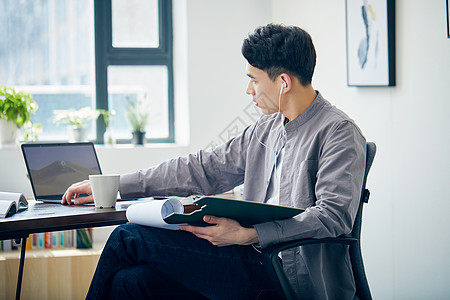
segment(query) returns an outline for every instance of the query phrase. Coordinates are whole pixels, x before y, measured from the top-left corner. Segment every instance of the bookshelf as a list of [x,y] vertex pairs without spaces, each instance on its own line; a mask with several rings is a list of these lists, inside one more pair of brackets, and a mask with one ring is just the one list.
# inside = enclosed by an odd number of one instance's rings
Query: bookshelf
[[[64,248],[60,249],[27,249],[26,256],[23,279],[21,297],[23,299],[84,299],[87,292],[99,258],[105,243],[95,243],[91,249]],[[19,265],[20,251],[9,251],[7,252],[0,252],[0,300],[7,299],[14,299],[16,290],[16,283]]]

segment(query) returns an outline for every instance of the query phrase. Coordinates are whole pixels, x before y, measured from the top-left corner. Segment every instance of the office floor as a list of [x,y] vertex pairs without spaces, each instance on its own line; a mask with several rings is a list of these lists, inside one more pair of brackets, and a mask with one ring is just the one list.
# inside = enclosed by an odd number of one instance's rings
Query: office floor
[[[93,249],[27,250],[22,284],[21,299],[25,300],[30,299],[64,299],[71,300],[84,299],[101,253],[102,245],[95,245]],[[17,251],[12,252],[0,252],[0,300],[7,299],[14,299],[15,295],[20,253]]]

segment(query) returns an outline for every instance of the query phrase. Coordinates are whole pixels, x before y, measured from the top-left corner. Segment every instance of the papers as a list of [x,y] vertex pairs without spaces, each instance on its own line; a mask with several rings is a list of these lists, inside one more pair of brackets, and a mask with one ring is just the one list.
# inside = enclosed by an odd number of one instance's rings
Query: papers
[[179,199],[175,198],[170,198],[165,200],[154,200],[147,202],[143,203],[133,204],[128,207],[126,212],[126,216],[129,222],[147,226],[162,228],[173,230],[178,230],[178,224],[169,224],[163,219],[174,213],[184,213],[184,209],[183,205]]

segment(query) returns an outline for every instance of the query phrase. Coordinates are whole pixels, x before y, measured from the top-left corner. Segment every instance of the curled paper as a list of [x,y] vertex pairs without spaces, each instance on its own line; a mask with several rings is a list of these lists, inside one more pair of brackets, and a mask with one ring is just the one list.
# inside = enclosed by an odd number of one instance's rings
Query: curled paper
[[171,198],[164,200],[153,200],[148,202],[135,204],[131,205],[127,208],[126,215],[129,222],[141,225],[149,226],[173,230],[178,230],[178,224],[169,224],[164,221],[164,218],[173,213],[183,213],[184,211],[183,205],[179,199],[175,198]]

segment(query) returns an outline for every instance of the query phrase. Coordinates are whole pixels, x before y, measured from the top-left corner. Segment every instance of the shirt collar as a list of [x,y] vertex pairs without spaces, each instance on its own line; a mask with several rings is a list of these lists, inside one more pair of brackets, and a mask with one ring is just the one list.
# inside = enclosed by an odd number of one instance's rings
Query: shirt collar
[[[328,102],[328,101],[323,98],[319,91],[316,91],[317,96],[316,97],[310,106],[301,114],[296,118],[295,119],[285,123],[285,127],[286,131],[294,130],[307,122],[323,108]],[[284,121],[286,122],[286,118],[284,116]]]

